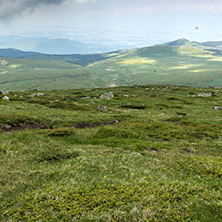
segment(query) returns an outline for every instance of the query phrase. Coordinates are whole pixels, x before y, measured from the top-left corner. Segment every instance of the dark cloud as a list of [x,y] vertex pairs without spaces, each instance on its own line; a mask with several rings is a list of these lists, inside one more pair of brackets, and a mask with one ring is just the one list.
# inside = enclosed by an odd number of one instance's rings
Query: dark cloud
[[62,3],[67,0],[0,0],[0,20],[9,20],[15,17],[20,14],[26,10],[33,10],[39,6],[42,5],[57,5],[62,4]]

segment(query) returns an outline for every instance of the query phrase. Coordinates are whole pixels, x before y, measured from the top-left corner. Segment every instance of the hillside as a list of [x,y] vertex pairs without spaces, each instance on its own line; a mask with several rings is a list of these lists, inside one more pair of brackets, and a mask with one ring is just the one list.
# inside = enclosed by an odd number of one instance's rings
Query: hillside
[[[39,91],[15,92],[0,96],[0,221],[4,222],[13,221],[47,221],[51,222],[68,221],[153,221],[164,222],[199,221],[203,222],[222,221],[222,209],[221,205],[222,197],[222,166],[221,137],[222,131],[221,118],[222,90],[209,88],[192,88],[184,86],[153,85],[118,87],[111,89],[104,88],[98,89],[83,89],[55,91]],[[106,99],[105,93],[109,93],[110,99]],[[9,97],[9,101],[1,99],[5,96]],[[143,50],[136,53],[142,55]]]
[[[7,57],[0,58],[1,62],[0,69],[0,89],[6,90],[45,89],[43,90],[60,89],[83,88],[112,87],[116,86],[137,84],[141,85],[146,84],[173,84],[205,87],[210,85],[218,87],[222,87],[221,69],[222,71],[222,53],[219,42],[209,43],[200,43],[194,42],[184,39],[180,39],[175,41],[161,45],[130,50],[122,50],[104,54],[70,55],[58,55],[36,54],[32,52],[23,52],[15,50],[0,50],[0,56],[6,56],[7,52],[9,57],[15,57],[18,59],[6,58]],[[27,68],[23,64],[32,63],[34,68]],[[50,66],[46,66],[51,63],[56,65],[54,67]]]

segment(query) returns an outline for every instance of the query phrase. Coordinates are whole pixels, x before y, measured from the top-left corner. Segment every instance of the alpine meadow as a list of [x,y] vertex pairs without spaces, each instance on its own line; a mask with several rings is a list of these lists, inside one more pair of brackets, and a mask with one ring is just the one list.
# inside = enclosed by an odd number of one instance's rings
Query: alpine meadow
[[219,0],[80,0],[0,0],[0,222],[222,222],[222,6]]

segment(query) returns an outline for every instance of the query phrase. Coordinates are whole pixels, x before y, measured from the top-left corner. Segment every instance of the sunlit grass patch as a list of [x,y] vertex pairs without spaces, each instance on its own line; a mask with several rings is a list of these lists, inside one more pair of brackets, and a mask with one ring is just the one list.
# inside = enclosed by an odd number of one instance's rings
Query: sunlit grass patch
[[207,60],[209,61],[215,61],[222,62],[222,57],[215,57],[213,58]]
[[[193,73],[199,73],[199,72],[207,72],[207,71],[210,71],[210,70],[207,69],[196,69],[196,70],[190,70],[190,72],[193,72]],[[211,71],[212,71],[212,70]]]
[[10,68],[16,68],[21,67],[21,64],[13,64],[8,66]]
[[184,64],[182,65],[171,67],[168,68],[172,70],[177,69],[189,69],[195,67],[201,66],[201,64]]
[[144,64],[155,65],[157,63],[156,60],[152,59],[140,58],[133,58],[131,59],[126,59],[122,61],[118,62],[119,64],[128,65],[137,65]]

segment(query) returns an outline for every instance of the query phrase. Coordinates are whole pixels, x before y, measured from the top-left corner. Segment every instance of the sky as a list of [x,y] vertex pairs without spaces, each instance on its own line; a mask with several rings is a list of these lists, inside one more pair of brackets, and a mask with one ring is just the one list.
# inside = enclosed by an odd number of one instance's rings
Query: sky
[[186,38],[193,41],[217,41],[222,40],[222,0],[0,0],[0,36],[6,35],[16,35],[30,37],[34,37],[67,38],[89,43],[114,44],[139,46],[146,46],[175,40],[181,38]]

